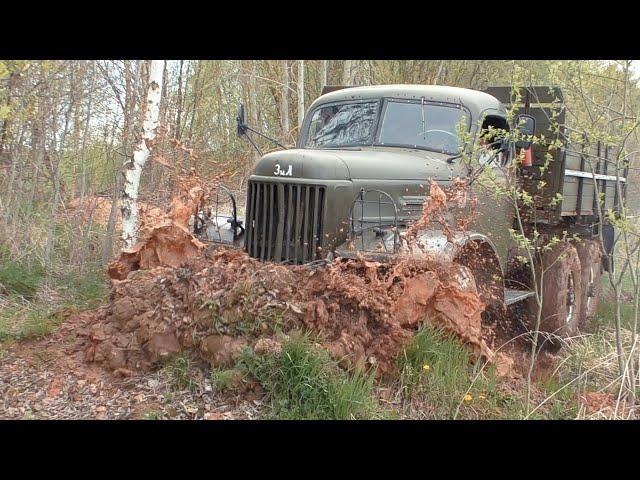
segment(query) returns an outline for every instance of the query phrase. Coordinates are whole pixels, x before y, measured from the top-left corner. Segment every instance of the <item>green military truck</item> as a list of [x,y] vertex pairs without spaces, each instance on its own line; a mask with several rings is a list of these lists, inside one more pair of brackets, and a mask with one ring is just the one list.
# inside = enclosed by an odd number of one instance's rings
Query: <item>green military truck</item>
[[[420,216],[429,192],[429,178],[444,187],[461,178],[468,186],[469,203],[452,206],[447,214],[451,226],[457,217],[468,215],[472,197],[478,197],[475,219],[462,231],[451,232],[434,222],[416,236],[421,248],[413,255],[432,254],[468,266],[485,304],[498,308],[526,301],[537,309],[537,302],[532,302],[535,281],[542,296],[541,329],[565,337],[587,327],[596,307],[602,270],[610,268],[613,228],[600,219],[597,198],[602,193],[604,209],[617,209],[625,180],[612,171],[615,152],[599,143],[571,144],[565,123],[562,91],[558,88],[532,87],[516,91],[510,87],[493,87],[484,92],[455,87],[420,85],[386,85],[358,87],[326,87],[308,110],[301,127],[296,148],[278,150],[260,157],[249,176],[244,219],[237,215],[234,201],[230,215],[203,214],[199,231],[210,241],[232,243],[260,260],[290,264],[305,264],[361,254],[382,261],[408,250],[401,234]],[[540,234],[539,245],[556,237],[574,237],[573,241],[561,241],[533,267],[522,263],[523,252],[512,239],[511,229],[531,234],[534,228]],[[534,198],[533,206],[526,207],[497,196],[478,179],[480,172],[490,169],[493,182],[519,185]],[[246,125],[242,105],[238,115],[238,133],[250,137],[248,133],[263,134]],[[529,165],[515,160],[522,150],[530,148]],[[506,111],[516,97],[515,114],[510,121]],[[479,141],[488,143],[480,160],[477,154]],[[544,135],[545,142],[531,144],[527,138]],[[559,140],[562,148],[548,149],[554,140]]]

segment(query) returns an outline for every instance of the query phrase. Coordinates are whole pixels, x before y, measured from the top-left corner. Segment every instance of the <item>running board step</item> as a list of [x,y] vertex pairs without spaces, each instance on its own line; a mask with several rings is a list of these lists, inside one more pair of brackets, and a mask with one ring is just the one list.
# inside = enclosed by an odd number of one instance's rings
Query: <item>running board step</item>
[[507,289],[505,287],[504,296],[505,300],[505,304],[508,306],[526,299],[534,295],[535,293],[534,291]]

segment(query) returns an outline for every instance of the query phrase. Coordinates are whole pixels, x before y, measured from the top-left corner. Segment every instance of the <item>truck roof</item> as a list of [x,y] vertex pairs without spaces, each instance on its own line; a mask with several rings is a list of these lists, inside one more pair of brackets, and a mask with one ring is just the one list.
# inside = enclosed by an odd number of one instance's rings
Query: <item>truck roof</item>
[[504,107],[498,99],[486,93],[470,89],[449,86],[405,84],[395,84],[393,85],[385,85],[354,87],[343,88],[323,95],[316,99],[310,107],[313,108],[320,104],[341,101],[384,98],[402,98],[419,100],[423,97],[429,101],[444,102],[461,104],[469,109],[472,116],[476,118],[486,109],[504,112]]

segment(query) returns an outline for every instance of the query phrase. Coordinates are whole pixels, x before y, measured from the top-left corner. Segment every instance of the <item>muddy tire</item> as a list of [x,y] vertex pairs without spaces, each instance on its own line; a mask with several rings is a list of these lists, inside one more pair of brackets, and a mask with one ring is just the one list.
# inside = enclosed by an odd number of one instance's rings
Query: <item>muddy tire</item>
[[552,334],[549,343],[556,348],[561,344],[558,340],[553,341],[553,336],[565,338],[575,335],[578,331],[581,315],[582,283],[582,273],[580,261],[577,251],[571,244],[561,243],[548,252],[544,253],[543,262],[544,272],[542,290],[542,302],[540,330]]
[[581,279],[582,286],[581,305],[581,315],[578,327],[582,331],[587,332],[592,330],[597,311],[601,285],[601,276],[603,271],[602,262],[602,254],[599,243],[594,240],[585,240],[574,245],[578,254],[582,268]]

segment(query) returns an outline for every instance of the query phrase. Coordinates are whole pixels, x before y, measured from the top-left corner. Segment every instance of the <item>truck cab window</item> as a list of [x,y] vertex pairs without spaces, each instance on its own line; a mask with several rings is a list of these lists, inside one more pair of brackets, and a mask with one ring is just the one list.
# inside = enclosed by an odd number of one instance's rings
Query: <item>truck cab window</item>
[[489,163],[493,166],[497,167],[505,165],[508,159],[500,150],[501,146],[500,142],[501,132],[508,130],[508,124],[505,118],[497,116],[487,116],[483,122],[478,139],[479,152],[478,161],[481,165]]
[[387,104],[381,126],[379,140],[380,145],[401,146],[419,148],[450,154],[458,154],[460,145],[458,133],[461,123],[464,130],[468,129],[468,120],[465,111],[458,107],[430,103],[394,101],[390,100]]
[[367,102],[365,103],[350,103],[325,106],[316,110],[311,119],[306,141],[306,147],[315,148],[331,148],[354,145],[367,145],[371,143],[371,138],[377,115],[378,102]]

